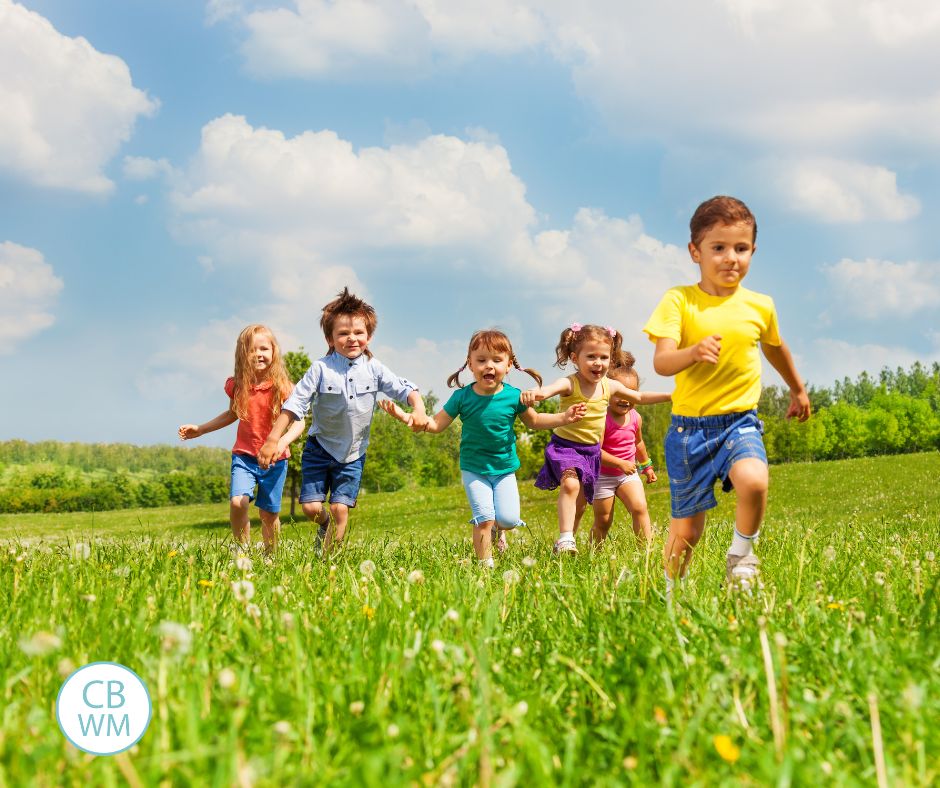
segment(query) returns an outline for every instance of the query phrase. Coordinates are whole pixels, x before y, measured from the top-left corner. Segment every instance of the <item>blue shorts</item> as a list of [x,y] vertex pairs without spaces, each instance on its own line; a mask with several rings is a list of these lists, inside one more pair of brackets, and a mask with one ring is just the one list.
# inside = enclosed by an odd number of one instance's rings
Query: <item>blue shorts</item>
[[475,526],[495,521],[501,530],[511,529],[525,524],[520,518],[520,500],[517,482],[514,472],[498,475],[484,475],[462,469],[461,476],[472,514],[470,522]]
[[735,463],[745,458],[756,458],[767,464],[767,456],[762,439],[763,423],[758,419],[756,410],[712,416],[694,417],[672,416],[671,425],[665,437],[665,458],[671,493],[671,510],[673,518],[684,518],[715,507],[717,503],[714,493],[715,480],[722,480],[725,493],[732,488],[729,472]]
[[287,458],[274,463],[266,469],[261,469],[254,456],[232,453],[230,498],[246,495],[250,501],[255,500],[254,490],[257,484],[258,492],[256,506],[265,511],[275,513],[280,511],[282,495],[288,468]]
[[365,454],[353,461],[346,463],[338,461],[323,448],[314,437],[309,436],[303,451],[301,463],[302,471],[302,481],[299,499],[301,503],[325,501],[329,492],[330,502],[355,507],[359,492],[365,459]]

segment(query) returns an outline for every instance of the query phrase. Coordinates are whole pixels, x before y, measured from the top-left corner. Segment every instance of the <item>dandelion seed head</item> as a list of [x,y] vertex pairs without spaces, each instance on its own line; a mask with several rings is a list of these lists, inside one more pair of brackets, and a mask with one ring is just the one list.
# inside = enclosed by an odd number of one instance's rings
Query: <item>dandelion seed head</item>
[[190,650],[192,639],[191,631],[185,626],[179,623],[171,621],[161,621],[157,628],[159,636],[161,637],[164,650],[173,653],[185,654]]
[[423,572],[419,569],[415,569],[410,572],[407,577],[407,581],[411,584],[415,584],[420,585],[425,583],[425,576]]
[[237,674],[230,668],[226,667],[219,672],[217,680],[219,685],[224,689],[231,689],[237,682]]
[[247,615],[256,620],[260,618],[262,612],[260,608],[256,603],[250,603],[245,606],[245,611]]
[[444,653],[446,646],[444,642],[440,639],[436,639],[431,642],[430,646],[433,651],[439,655]]
[[61,639],[55,634],[44,631],[38,631],[29,638],[21,638],[18,643],[21,650],[28,656],[43,656],[52,652],[60,648],[62,644]]
[[360,700],[356,700],[349,704],[349,711],[352,715],[357,716],[361,715],[363,713],[365,706],[364,702]]
[[388,737],[393,739],[398,737],[400,733],[400,729],[396,724],[392,723],[387,727],[386,734]]
[[522,564],[527,568],[531,568],[535,566],[537,562],[535,558],[531,556],[525,556],[522,560]]
[[280,720],[274,723],[273,728],[274,732],[279,736],[285,737],[290,735],[292,731],[290,723],[285,720]]
[[361,575],[366,578],[372,578],[376,570],[376,565],[372,560],[366,559],[360,563],[359,568]]
[[72,546],[71,553],[72,557],[81,560],[86,560],[91,555],[91,548],[87,543],[81,542],[77,542]]
[[253,564],[252,560],[248,556],[240,555],[235,561],[235,565],[237,569],[244,572],[251,571]]
[[253,583],[249,580],[243,580],[232,582],[231,587],[236,600],[240,602],[248,602],[255,596],[255,588]]
[[509,569],[503,573],[503,580],[506,585],[513,585],[519,582],[520,578],[520,575],[518,571],[514,569]]
[[455,623],[459,621],[460,615],[458,611],[452,608],[447,610],[445,614],[446,619],[451,622]]

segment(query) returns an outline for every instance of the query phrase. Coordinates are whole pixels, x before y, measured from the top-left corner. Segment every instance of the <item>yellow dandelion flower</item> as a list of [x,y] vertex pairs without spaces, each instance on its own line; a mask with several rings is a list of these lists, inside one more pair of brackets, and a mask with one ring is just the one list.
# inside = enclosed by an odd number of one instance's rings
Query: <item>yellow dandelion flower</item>
[[374,617],[375,613],[375,609],[367,604],[362,606],[362,611],[365,617],[371,621]]
[[654,718],[657,724],[663,726],[667,724],[668,720],[665,710],[658,706],[654,708]]
[[168,558],[172,558],[178,555],[179,554],[177,550],[171,550],[168,554]]
[[200,579],[197,583],[198,586],[205,588],[211,587],[215,584],[212,580],[204,579]]
[[834,610],[844,610],[844,605],[840,603],[836,602],[832,602],[827,605],[827,609]]
[[738,761],[740,757],[740,750],[733,742],[730,736],[722,734],[713,737],[713,743],[716,750],[722,759],[730,763],[734,763]]

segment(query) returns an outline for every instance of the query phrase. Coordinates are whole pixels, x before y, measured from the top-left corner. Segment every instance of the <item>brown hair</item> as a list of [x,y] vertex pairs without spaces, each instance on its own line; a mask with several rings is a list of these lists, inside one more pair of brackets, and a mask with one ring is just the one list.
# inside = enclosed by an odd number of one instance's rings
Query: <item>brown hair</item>
[[271,342],[272,350],[272,362],[268,369],[265,380],[272,382],[274,390],[272,400],[272,423],[280,413],[282,403],[288,398],[294,386],[287,373],[279,345],[272,331],[262,324],[252,324],[242,330],[237,340],[235,352],[234,383],[234,393],[232,399],[232,412],[241,420],[248,419],[248,404],[252,386],[265,381],[256,381],[251,362],[251,353],[255,336],[259,334],[265,334]]
[[495,329],[477,330],[471,337],[467,353],[467,360],[461,368],[447,379],[448,387],[464,388],[459,379],[460,373],[468,367],[470,354],[481,347],[495,353],[505,353],[509,355],[510,362],[513,367],[531,376],[541,386],[543,381],[541,375],[533,369],[521,367],[512,348],[511,343],[505,333]]
[[639,376],[634,366],[635,362],[635,358],[631,352],[623,350],[623,362],[614,367],[613,365],[608,369],[607,378],[622,380],[627,378],[632,379],[633,385],[628,386],[638,390],[640,382]]
[[752,242],[756,241],[757,231],[757,224],[756,219],[744,202],[736,198],[728,196],[715,196],[701,203],[694,213],[690,221],[691,243],[697,247],[705,234],[713,227],[717,225],[731,225],[739,223],[751,224],[753,231]]
[[[337,318],[344,315],[352,317],[360,317],[364,320],[369,337],[372,337],[377,326],[377,316],[373,307],[350,292],[347,286],[343,291],[333,300],[323,307],[320,324],[329,348],[333,350],[332,337],[334,324]],[[364,352],[368,358],[372,358],[372,353],[367,347]]]
[[622,349],[623,335],[611,326],[603,327],[593,324],[581,325],[576,323],[563,330],[555,350],[556,354],[556,361],[553,365],[564,369],[570,358],[571,354],[576,353],[582,344],[587,341],[605,341],[611,345],[611,355],[610,368],[630,366],[636,361],[631,353]]

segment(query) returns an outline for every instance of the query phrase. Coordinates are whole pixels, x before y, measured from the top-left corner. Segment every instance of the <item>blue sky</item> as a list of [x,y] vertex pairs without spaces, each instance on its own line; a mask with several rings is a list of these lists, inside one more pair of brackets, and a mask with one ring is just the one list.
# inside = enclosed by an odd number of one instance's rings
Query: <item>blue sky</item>
[[[759,218],[758,250],[746,285],[775,296],[782,329],[805,379],[821,385],[862,370],[940,360],[940,254],[935,227],[940,193],[940,48],[940,10],[922,0],[723,0],[650,4],[612,0],[460,3],[441,0],[225,0],[113,1],[0,0],[0,362],[7,393],[0,414],[0,438],[170,443],[178,423],[208,420],[227,406],[222,390],[239,328],[252,321],[270,324],[285,348],[323,352],[319,308],[346,283],[377,306],[380,323],[372,348],[394,370],[443,396],[446,376],[461,365],[471,331],[495,324],[508,332],[522,362],[549,377],[558,332],[571,321],[614,324],[624,332],[648,387],[669,387],[652,374],[650,346],[639,329],[666,287],[697,280],[685,248],[689,215],[700,201],[719,192],[742,197]],[[203,441],[230,446],[231,429]]]

